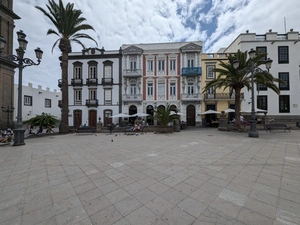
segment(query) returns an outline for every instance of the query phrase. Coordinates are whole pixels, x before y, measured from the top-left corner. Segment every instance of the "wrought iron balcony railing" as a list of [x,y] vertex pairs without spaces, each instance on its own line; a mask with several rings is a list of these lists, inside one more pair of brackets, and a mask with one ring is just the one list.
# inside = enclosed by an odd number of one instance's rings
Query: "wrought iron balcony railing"
[[81,79],[77,79],[73,78],[72,80],[71,78],[71,85],[74,86],[82,86],[83,84],[83,80]]
[[113,85],[113,78],[102,78],[102,85]]
[[59,79],[58,82],[58,87],[61,88],[62,86],[62,79]]
[[98,105],[98,99],[86,99],[86,106],[89,107],[98,107],[99,103]]
[[[204,94],[204,99],[208,99],[221,100],[233,100],[235,99],[235,95],[234,94],[230,95],[229,93],[213,93],[211,94]],[[244,93],[241,93],[241,100],[244,99]]]
[[98,84],[98,78],[87,78],[86,80],[86,84],[89,86],[97,86]]

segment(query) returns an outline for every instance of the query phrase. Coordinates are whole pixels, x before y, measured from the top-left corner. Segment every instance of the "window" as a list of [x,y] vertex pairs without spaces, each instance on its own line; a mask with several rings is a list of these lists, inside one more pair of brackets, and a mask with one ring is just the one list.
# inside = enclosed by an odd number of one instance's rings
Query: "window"
[[90,66],[89,69],[89,78],[94,79],[97,77],[97,67],[95,66]]
[[45,99],[45,107],[47,108],[51,108],[51,99]]
[[32,106],[32,96],[26,96],[25,94],[24,99],[24,105],[28,106]]
[[153,70],[153,60],[147,60],[147,70],[148,72],[152,72]]
[[130,69],[134,70],[137,69],[137,57],[130,57]]
[[210,94],[214,94],[215,90],[214,87],[210,87],[207,91],[207,94],[212,95]]
[[280,95],[279,98],[279,113],[289,113],[290,111],[290,96],[288,95]]
[[158,71],[164,71],[165,69],[165,61],[163,60],[158,60]]
[[96,100],[97,98],[97,91],[94,89],[90,89],[89,92],[89,99],[92,100]]
[[176,69],[176,60],[175,59],[171,59],[170,62],[170,71],[175,71]]
[[214,66],[207,66],[207,78],[213,79],[214,77],[215,79],[215,72],[212,70],[216,67]]
[[104,69],[104,77],[107,78],[111,78],[112,76],[112,67],[110,66],[105,66]]
[[176,94],[176,84],[177,83],[173,82],[171,83],[170,84],[170,96],[175,96]]
[[111,105],[112,103],[112,90],[110,89],[106,89],[104,92],[104,104],[107,105]]
[[267,91],[267,86],[263,84],[257,84],[257,90],[260,91]]
[[194,55],[190,54],[186,57],[188,57],[187,63],[188,65],[186,66],[190,67],[194,67]]
[[75,67],[74,70],[74,79],[81,79],[81,75],[82,73],[81,72],[82,68],[80,67]]
[[279,64],[284,63],[289,63],[289,51],[288,46],[278,46],[278,62]]
[[74,90],[74,96],[75,94],[74,99],[75,102],[73,103],[76,105],[81,105],[82,103],[82,91],[80,90]]
[[189,94],[194,94],[194,83],[193,79],[188,79],[187,86],[188,95]]
[[147,86],[147,95],[149,96],[153,96],[153,83],[148,83]]
[[133,80],[130,80],[130,94],[132,95],[136,95],[137,93],[137,84],[135,79],[131,79]]
[[279,79],[283,80],[285,83],[279,83],[279,89],[282,90],[289,90],[289,73],[287,72],[279,72]]
[[[257,55],[262,54],[266,54],[267,52],[267,47],[256,47],[256,53]],[[267,60],[267,55],[261,59],[263,61]]]
[[264,96],[257,96],[257,108],[265,110],[268,110],[268,104],[267,102],[268,98],[265,94]]
[[165,94],[165,84],[163,83],[158,83],[158,95],[160,96],[164,96]]

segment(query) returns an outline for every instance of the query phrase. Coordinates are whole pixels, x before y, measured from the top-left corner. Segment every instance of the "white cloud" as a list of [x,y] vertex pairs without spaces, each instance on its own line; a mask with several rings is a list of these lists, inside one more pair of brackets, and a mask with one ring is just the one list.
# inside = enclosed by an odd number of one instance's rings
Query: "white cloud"
[[[284,33],[284,16],[286,20],[286,29],[294,28],[295,31],[300,31],[300,25],[298,21],[298,10],[300,6],[300,1],[286,0],[283,4],[282,0],[225,0],[211,0],[212,8],[206,14],[202,10],[208,4],[207,0],[153,0],[149,1],[133,0],[103,0],[99,1],[91,0],[64,0],[65,3],[73,1],[76,9],[82,9],[82,16],[87,19],[86,23],[90,24],[94,27],[96,32],[88,32],[98,43],[100,48],[111,49],[118,49],[123,44],[177,41],[186,40],[190,41],[201,40],[204,45],[204,52],[216,52],[219,48],[228,46],[239,34],[247,30],[262,34],[271,29],[275,32]],[[60,51],[56,47],[52,55],[51,48],[57,37],[53,35],[47,36],[46,33],[48,29],[53,27],[49,20],[38,10],[33,6],[38,5],[44,8],[48,0],[14,0],[14,12],[23,19],[16,21],[15,31],[22,29],[27,34],[28,46],[25,56],[35,60],[34,49],[38,46],[45,52],[40,66],[27,67],[24,71],[23,83],[32,82],[34,86],[40,85],[58,90],[57,81],[61,76],[59,61]],[[215,29],[208,33],[199,22],[209,23],[216,21]],[[95,47],[94,43],[89,40],[82,40],[86,47]],[[81,46],[73,43],[72,51],[81,51]],[[192,26],[184,26],[188,22],[193,22]],[[15,39],[15,49],[18,43]]]

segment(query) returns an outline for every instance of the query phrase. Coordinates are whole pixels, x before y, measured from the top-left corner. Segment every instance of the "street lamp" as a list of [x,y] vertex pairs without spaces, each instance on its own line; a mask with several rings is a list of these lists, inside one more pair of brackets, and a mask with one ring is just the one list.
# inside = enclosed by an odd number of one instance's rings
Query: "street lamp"
[[[17,127],[14,131],[14,146],[24,145],[24,135],[25,129],[23,129],[22,124],[22,73],[24,68],[28,66],[39,65],[41,61],[43,52],[40,48],[38,48],[34,50],[36,55],[37,60],[37,64],[32,60],[28,58],[24,58],[25,51],[27,46],[28,42],[25,38],[26,38],[26,34],[21,30],[17,32],[19,46],[16,50],[17,55],[13,55],[1,56],[1,58],[17,62],[18,70],[19,68],[18,90],[18,95],[17,116]],[[2,37],[0,37],[0,48],[3,49],[6,43],[5,39]],[[0,52],[1,54],[1,49]]]
[[[259,137],[259,133],[257,132],[256,125],[257,121],[256,120],[256,116],[254,98],[254,74],[259,73],[264,73],[269,72],[269,70],[273,61],[269,57],[266,61],[262,62],[266,65],[267,71],[265,71],[258,67],[257,66],[253,59],[254,59],[256,52],[254,49],[252,49],[247,53],[249,54],[250,62],[250,68],[245,68],[245,71],[249,73],[250,71],[251,75],[251,115],[250,126],[250,130],[248,134],[249,137]],[[238,60],[234,60],[233,62],[233,66],[236,70],[239,66],[239,62]]]
[[14,107],[7,106],[7,109],[4,105],[0,108],[2,108],[2,112],[8,113],[7,114],[7,127],[5,128],[9,128],[9,118],[10,112],[11,114],[14,110]]

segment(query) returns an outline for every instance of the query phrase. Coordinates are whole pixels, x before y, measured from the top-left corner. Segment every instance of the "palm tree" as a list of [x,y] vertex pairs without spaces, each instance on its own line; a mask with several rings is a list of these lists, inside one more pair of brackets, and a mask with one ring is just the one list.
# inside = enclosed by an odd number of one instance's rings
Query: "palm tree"
[[47,127],[52,127],[56,125],[58,121],[56,117],[50,114],[46,113],[42,113],[41,115],[37,115],[29,120],[23,121],[23,124],[28,124],[32,126]]
[[68,55],[72,50],[71,45],[71,41],[81,45],[84,49],[85,47],[83,43],[78,39],[83,38],[89,39],[93,41],[97,44],[95,40],[87,34],[79,32],[86,30],[94,30],[93,26],[86,24],[82,23],[87,20],[83,17],[81,17],[82,11],[80,10],[74,9],[74,3],[68,3],[65,7],[62,0],[59,0],[58,4],[53,0],[48,0],[49,5],[46,5],[48,11],[38,6],[34,6],[43,13],[53,24],[56,30],[50,29],[48,30],[47,35],[53,34],[59,37],[55,42],[52,48],[52,53],[54,48],[57,44],[62,54],[60,58],[61,62],[62,78],[62,100],[61,119],[61,123],[59,127],[60,133],[66,133],[69,131],[68,120],[68,112],[69,114],[68,103]]
[[[157,121],[159,125],[163,128],[166,128],[170,122],[173,122],[174,120],[179,118],[180,117],[176,114],[171,114],[172,110],[169,104],[167,104],[166,107],[160,106],[156,109],[158,110],[154,110],[155,113],[154,117]],[[166,133],[166,130],[165,131]]]
[[[251,76],[249,76],[249,69],[251,65],[251,59],[247,59],[248,51],[242,52],[239,49],[238,52],[234,54],[230,54],[228,57],[228,62],[220,61],[220,68],[215,68],[213,71],[218,73],[218,76],[214,79],[207,83],[203,89],[203,93],[207,92],[209,88],[220,89],[226,90],[225,89],[229,88],[230,92],[230,96],[234,90],[235,95],[235,120],[238,127],[240,124],[240,118],[241,104],[240,106],[241,98],[241,91],[245,86],[249,91],[251,88]],[[276,93],[279,94],[280,92],[279,88],[276,86],[275,82],[285,83],[283,81],[277,78],[273,77],[270,73],[265,71],[260,70],[254,73],[254,83],[264,85],[271,89]],[[256,68],[265,63],[263,59],[267,54],[257,54],[252,60]],[[235,69],[233,65],[234,60],[238,60],[240,65]]]

